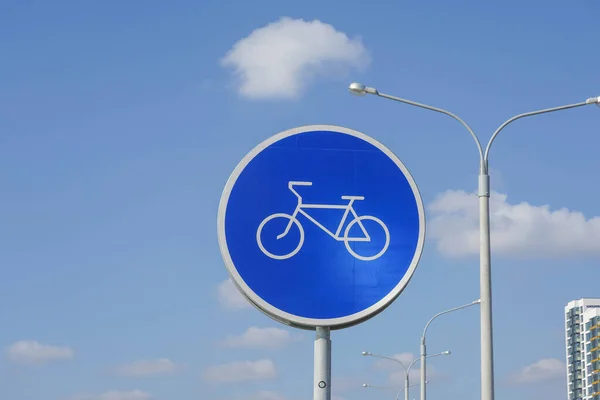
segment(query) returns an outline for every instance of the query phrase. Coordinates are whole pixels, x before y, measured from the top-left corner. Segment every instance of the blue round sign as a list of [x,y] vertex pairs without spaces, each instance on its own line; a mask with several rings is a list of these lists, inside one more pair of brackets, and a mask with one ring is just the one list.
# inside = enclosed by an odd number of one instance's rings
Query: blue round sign
[[422,252],[425,235],[425,220],[423,204],[415,182],[402,162],[385,146],[360,132],[336,126],[316,125],[292,129],[273,136],[256,147],[239,163],[225,186],[218,212],[218,235],[221,252],[230,276],[237,287],[251,303],[274,319],[299,328],[312,329],[318,325],[338,329],[359,323],[377,314],[394,301],[407,285],[415,270]]

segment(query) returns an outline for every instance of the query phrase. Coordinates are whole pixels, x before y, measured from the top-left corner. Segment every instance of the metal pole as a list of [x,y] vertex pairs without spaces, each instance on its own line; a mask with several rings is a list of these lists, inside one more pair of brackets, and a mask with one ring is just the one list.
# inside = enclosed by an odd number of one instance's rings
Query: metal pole
[[420,354],[420,359],[421,363],[420,368],[420,396],[421,400],[425,400],[426,398],[426,352],[425,335],[423,335],[421,339]]
[[405,389],[404,387],[405,393],[405,400],[409,400],[409,386],[410,388],[409,379],[409,371],[406,371],[405,378]]
[[314,400],[331,400],[331,351],[330,328],[326,327],[316,327],[316,338],[314,346]]
[[481,331],[480,329],[481,360],[481,396],[482,400],[494,400],[494,372],[493,353],[492,302],[491,273],[490,218],[489,201],[490,203],[490,178],[487,172],[487,165],[484,173],[479,176],[478,194],[479,198],[480,218],[480,317]]

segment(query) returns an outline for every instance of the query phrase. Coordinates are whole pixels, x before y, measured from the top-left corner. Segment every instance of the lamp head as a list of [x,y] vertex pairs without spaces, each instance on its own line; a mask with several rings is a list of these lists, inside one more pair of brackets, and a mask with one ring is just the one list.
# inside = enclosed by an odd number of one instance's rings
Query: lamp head
[[349,88],[350,93],[357,96],[363,96],[367,94],[365,85],[355,82],[354,82],[350,84],[348,90]]
[[369,384],[365,383],[363,383],[362,386],[366,388],[370,386]]
[[595,104],[600,107],[600,96],[596,97],[592,97],[586,100],[586,103],[589,104]]
[[450,355],[451,353],[452,352],[448,350],[443,352],[442,351],[442,355]]
[[372,355],[372,353],[364,351],[361,353],[363,356],[368,356]]
[[357,96],[363,96],[367,94],[377,94],[377,90],[375,89],[356,82],[354,82],[349,85],[348,90],[349,90],[351,94],[353,94]]

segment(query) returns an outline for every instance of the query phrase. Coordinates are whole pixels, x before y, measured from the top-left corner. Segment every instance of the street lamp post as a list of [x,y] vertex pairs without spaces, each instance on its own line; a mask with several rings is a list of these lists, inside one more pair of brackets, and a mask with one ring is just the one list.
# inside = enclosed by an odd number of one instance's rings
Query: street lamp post
[[477,304],[481,304],[479,298],[478,300],[444,311],[438,313],[433,316],[427,323],[424,328],[423,333],[421,337],[420,352],[421,367],[420,374],[420,378],[421,386],[420,390],[421,400],[426,400],[426,385],[422,385],[426,380],[426,361],[427,357],[426,348],[426,336],[427,330],[433,321],[440,316],[446,314],[466,308]]
[[595,104],[600,106],[600,96],[588,98],[587,100],[577,103],[519,114],[507,120],[496,129],[484,150],[478,137],[467,123],[451,112],[424,104],[401,98],[381,93],[374,88],[357,83],[353,83],[348,87],[351,93],[361,96],[370,94],[447,115],[462,124],[473,138],[476,144],[480,160],[479,166],[478,191],[480,214],[480,295],[481,305],[480,309],[481,339],[481,400],[494,400],[494,378],[493,345],[492,302],[491,277],[490,221],[489,199],[490,195],[489,154],[491,146],[497,136],[507,125],[521,118]]
[[[413,386],[410,385],[410,372],[413,365],[417,362],[422,360],[422,358],[417,358],[412,361],[407,368],[400,360],[395,358],[379,355],[364,351],[362,354],[364,356],[370,356],[374,357],[388,360],[393,361],[399,364],[403,367],[405,374],[404,387],[399,390],[396,396],[396,400],[398,400],[400,394],[404,389],[405,393],[405,400],[408,400],[409,396],[409,388]],[[444,355],[450,355],[452,351],[445,351],[443,352],[426,356],[426,358],[431,358]],[[426,380],[421,380],[420,385],[424,386],[428,383]],[[364,386],[367,384],[363,384],[364,387],[371,387],[370,385]]]

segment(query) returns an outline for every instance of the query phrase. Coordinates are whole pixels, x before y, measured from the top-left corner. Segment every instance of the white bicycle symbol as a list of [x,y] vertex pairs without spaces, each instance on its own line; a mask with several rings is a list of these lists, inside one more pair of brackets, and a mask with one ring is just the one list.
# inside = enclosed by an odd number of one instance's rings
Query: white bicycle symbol
[[[302,203],[302,198],[299,193],[294,190],[294,186],[311,186],[312,182],[289,181],[288,186],[290,191],[298,197],[298,203],[292,215],[284,213],[277,213],[270,215],[264,219],[258,227],[256,235],[257,244],[262,252],[270,258],[278,260],[282,260],[290,258],[299,252],[303,245],[304,241],[304,230],[297,218],[298,214],[302,214],[309,220],[337,241],[343,241],[347,250],[351,255],[360,260],[367,261],[375,260],[385,253],[390,243],[390,235],[387,226],[379,219],[371,215],[358,216],[353,207],[353,203],[357,200],[364,200],[364,196],[341,196],[341,199],[349,201],[347,205],[307,204]],[[278,240],[286,236],[290,231],[293,225],[299,229],[299,242],[294,250],[287,254],[281,255],[277,255],[267,250],[262,243],[261,235],[262,231],[266,224],[278,218],[289,219],[286,229],[276,237]],[[381,227],[385,235],[385,242],[381,250],[376,254],[372,256],[361,256],[354,251],[351,246],[351,242],[371,242],[371,237],[363,225],[363,221],[373,221]],[[334,209],[345,210],[342,218],[335,233],[329,230],[306,212],[305,209]],[[362,232],[363,236],[359,237],[353,237],[349,236],[351,229],[357,223]],[[350,212],[354,219],[347,225],[343,236],[339,236]]]

